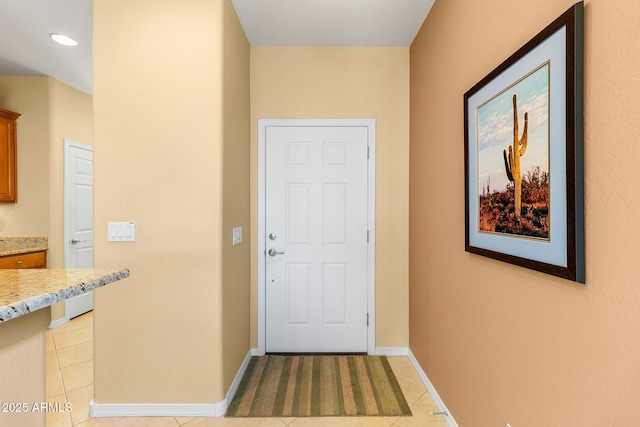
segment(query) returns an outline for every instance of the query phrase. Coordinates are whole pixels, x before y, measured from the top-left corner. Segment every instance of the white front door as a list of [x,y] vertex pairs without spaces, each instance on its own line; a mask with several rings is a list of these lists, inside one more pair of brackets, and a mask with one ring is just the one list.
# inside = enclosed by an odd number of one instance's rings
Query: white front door
[[[64,202],[65,268],[93,268],[93,150],[91,146],[65,139],[64,188]],[[70,319],[93,309],[93,296],[92,291],[79,296],[65,300],[65,318]]]
[[265,254],[266,352],[368,352],[368,126],[270,126],[266,128],[265,212],[264,247]]

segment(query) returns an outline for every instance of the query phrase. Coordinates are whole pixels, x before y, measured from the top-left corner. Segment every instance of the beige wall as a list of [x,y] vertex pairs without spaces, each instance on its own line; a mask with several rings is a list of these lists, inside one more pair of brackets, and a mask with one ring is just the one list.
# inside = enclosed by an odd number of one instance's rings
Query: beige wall
[[[225,1],[224,6],[223,81],[223,111],[224,119],[223,142],[223,234],[222,238],[223,256],[223,350],[224,391],[228,390],[250,348],[250,218],[250,150],[249,112],[250,107],[249,84],[249,44],[230,1]],[[243,227],[243,243],[232,247],[232,231],[234,227]]]
[[[247,312],[248,301],[242,299],[242,277],[235,284],[241,288],[236,292],[223,283],[226,268],[238,268],[249,261],[242,248],[227,248],[232,235],[226,224],[247,226],[245,222],[228,221],[222,216],[242,212],[249,203],[240,201],[231,207],[234,184],[223,184],[223,175],[243,161],[242,118],[232,117],[236,107],[223,101],[224,94],[242,94],[242,83],[226,88],[223,74],[246,68],[240,51],[227,54],[227,58],[238,56],[233,65],[222,66],[227,33],[229,1],[173,0],[99,0],[94,2],[94,64],[95,266],[128,266],[132,276],[118,285],[96,291],[94,316],[95,358],[94,398],[97,403],[216,403],[225,398],[227,371],[237,369],[248,350],[248,333],[236,340],[224,336],[225,320],[234,317],[225,310]],[[136,221],[136,243],[106,242],[107,221]],[[236,184],[246,195],[246,180]],[[229,212],[222,209],[229,202]]]
[[[64,194],[64,139],[69,138],[92,145],[92,100],[90,96],[50,77],[0,76],[0,107],[22,114],[18,121],[18,203],[0,203],[0,236],[48,236],[49,248],[47,255],[49,268],[62,268],[64,264],[63,226],[64,222],[63,200]],[[52,305],[52,320],[64,317],[64,303]]]
[[0,403],[27,404],[28,411],[18,412],[0,412],[0,424],[4,426],[22,427],[45,426],[45,412],[31,411],[33,405],[42,402],[46,402],[45,365],[46,348],[45,343],[45,330],[50,321],[50,314],[48,310],[38,310],[0,324],[0,364],[2,371],[2,381],[0,381]]
[[[408,236],[409,90],[409,48],[334,47],[275,47],[251,46],[251,125],[252,157],[251,165],[252,201],[252,229],[257,229],[257,118],[377,118],[376,140],[376,328],[376,346],[381,347],[408,347]],[[252,236],[252,346],[257,347],[257,236]]]
[[[51,209],[50,213],[48,264],[48,268],[63,268],[65,244],[64,239],[64,140],[69,139],[89,145],[93,145],[93,114],[92,97],[55,79],[51,79],[51,149],[49,154],[50,176],[49,185]],[[64,301],[51,306],[51,317],[53,321],[65,316]]]
[[93,114],[92,97],[52,78],[51,129],[52,138],[49,163],[51,170],[51,178],[49,183],[51,198],[51,209],[49,243],[50,248],[48,261],[51,268],[60,268],[64,267],[64,178],[64,140],[69,139],[89,145],[93,145]]
[[50,267],[58,268],[63,266],[63,173],[64,169],[63,142],[66,137],[92,145],[92,101],[90,96],[52,78],[43,77],[0,76],[0,107],[21,113],[18,121],[18,203],[0,203],[0,236],[45,236],[49,238],[48,263]]
[[541,0],[537,2],[490,0],[481,2],[437,1],[411,49],[410,298],[410,347],[460,426],[504,426],[506,422],[518,427],[636,425],[640,416],[640,407],[634,402],[640,393],[640,333],[638,311],[640,296],[637,239],[640,233],[637,174],[640,107],[636,101],[640,86],[638,78],[640,39],[637,34],[640,4],[634,0],[586,1],[585,12],[585,138],[586,282],[585,286],[464,252],[463,93],[573,4],[568,0]]
[[0,107],[20,113],[17,123],[17,165],[18,203],[0,203],[0,236],[49,236],[49,215],[50,191],[49,187],[50,169],[49,163],[51,128],[51,91],[52,79],[45,77],[30,77],[0,76]]

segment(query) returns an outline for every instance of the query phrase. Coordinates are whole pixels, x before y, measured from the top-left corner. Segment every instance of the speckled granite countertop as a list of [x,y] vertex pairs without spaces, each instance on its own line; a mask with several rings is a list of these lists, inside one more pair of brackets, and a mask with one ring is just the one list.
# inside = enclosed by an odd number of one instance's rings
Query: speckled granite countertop
[[8,320],[51,305],[59,301],[88,292],[94,289],[128,277],[129,269],[114,270],[99,269],[9,269],[0,271],[0,323]]
[[18,254],[47,250],[48,248],[48,237],[0,237],[0,256],[4,256]]

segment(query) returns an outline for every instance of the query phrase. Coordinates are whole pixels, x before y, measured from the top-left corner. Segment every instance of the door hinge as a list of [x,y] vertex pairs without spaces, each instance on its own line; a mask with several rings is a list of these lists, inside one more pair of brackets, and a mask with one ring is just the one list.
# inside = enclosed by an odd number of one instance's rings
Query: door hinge
[[367,159],[371,158],[370,157],[370,148],[371,147],[367,146]]
[[369,313],[367,313],[367,323],[366,323],[368,327],[369,325]]
[[369,243],[369,230],[367,230],[367,243]]

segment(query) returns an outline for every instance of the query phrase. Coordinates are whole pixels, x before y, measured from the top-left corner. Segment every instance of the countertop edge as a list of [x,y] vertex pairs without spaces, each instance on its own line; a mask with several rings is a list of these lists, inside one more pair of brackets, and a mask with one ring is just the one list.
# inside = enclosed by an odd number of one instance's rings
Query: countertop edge
[[79,283],[17,302],[18,303],[0,307],[0,323],[29,313],[69,298],[80,295],[106,285],[129,277],[129,269],[121,269],[104,275],[92,280]]
[[0,237],[0,256],[22,255],[34,252],[44,251],[48,251],[48,237],[39,236],[24,237],[15,236],[11,237]]
[[35,246],[24,248],[25,247],[20,247],[5,249],[0,250],[0,257],[3,257],[17,255],[24,255],[33,253],[37,252],[41,252],[48,251],[48,246],[45,245],[41,246]]

